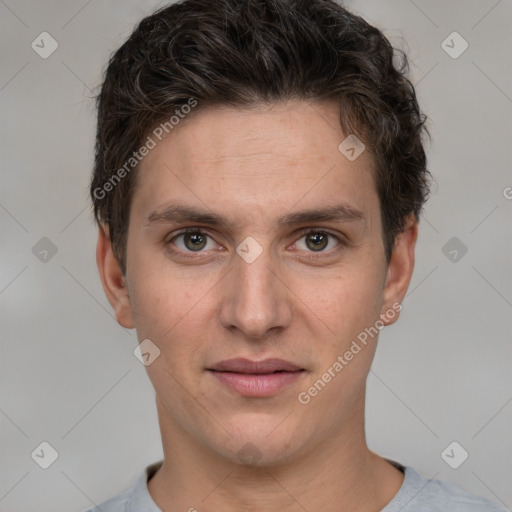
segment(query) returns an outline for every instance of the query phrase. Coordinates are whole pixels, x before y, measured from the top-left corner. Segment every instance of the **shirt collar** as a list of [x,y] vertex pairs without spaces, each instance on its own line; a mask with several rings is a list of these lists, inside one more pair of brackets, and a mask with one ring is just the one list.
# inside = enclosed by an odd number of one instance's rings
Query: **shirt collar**
[[162,512],[160,508],[156,505],[149,492],[147,484],[149,480],[161,466],[163,462],[163,460],[154,463],[146,467],[145,471],[142,472],[132,487],[128,501],[126,512]]

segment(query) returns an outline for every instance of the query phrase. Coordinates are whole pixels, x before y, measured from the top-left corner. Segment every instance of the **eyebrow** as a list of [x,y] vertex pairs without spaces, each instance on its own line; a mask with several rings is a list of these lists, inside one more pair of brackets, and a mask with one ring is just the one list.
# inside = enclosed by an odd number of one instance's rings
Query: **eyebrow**
[[[213,227],[222,228],[233,228],[237,225],[224,216],[203,210],[181,205],[170,205],[161,210],[156,210],[150,213],[146,222],[145,227],[149,227],[155,224],[174,223],[192,223],[208,225]],[[320,209],[308,209],[301,211],[286,214],[278,218],[275,223],[279,227],[290,227],[298,224],[302,224],[320,222],[344,222],[365,221],[366,217],[363,212],[344,203]]]

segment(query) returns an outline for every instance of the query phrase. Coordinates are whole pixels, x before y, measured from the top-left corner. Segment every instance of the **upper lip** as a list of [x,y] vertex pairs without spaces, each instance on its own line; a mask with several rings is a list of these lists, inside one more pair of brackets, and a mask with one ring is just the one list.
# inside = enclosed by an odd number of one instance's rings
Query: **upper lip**
[[250,374],[266,374],[278,371],[296,371],[304,369],[292,363],[278,358],[270,358],[259,361],[254,361],[243,358],[236,358],[232,359],[221,361],[212,366],[209,370]]

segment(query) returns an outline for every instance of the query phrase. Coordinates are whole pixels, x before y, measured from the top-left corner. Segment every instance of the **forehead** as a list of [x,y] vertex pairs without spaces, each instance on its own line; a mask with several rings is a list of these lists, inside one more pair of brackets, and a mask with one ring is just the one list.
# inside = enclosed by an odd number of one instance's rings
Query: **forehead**
[[145,157],[139,168],[132,206],[137,215],[149,215],[151,211],[177,201],[207,209],[228,212],[234,216],[242,213],[255,221],[293,210],[295,206],[305,209],[342,203],[357,210],[370,210],[379,206],[373,176],[373,160],[366,150],[355,159],[350,159],[339,147],[347,137],[340,128],[338,106],[333,103],[309,103],[304,100],[246,108],[209,107],[201,110],[199,105],[193,115],[186,118]]

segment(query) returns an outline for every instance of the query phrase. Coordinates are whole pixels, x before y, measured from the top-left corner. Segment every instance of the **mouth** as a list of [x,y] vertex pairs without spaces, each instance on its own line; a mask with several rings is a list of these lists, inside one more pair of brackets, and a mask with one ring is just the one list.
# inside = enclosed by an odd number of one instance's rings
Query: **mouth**
[[267,359],[260,361],[253,361],[241,358],[220,361],[212,367],[207,369],[219,382],[238,394],[247,397],[266,397],[273,396],[286,387],[297,381],[305,372],[304,369],[290,362],[280,359]]

